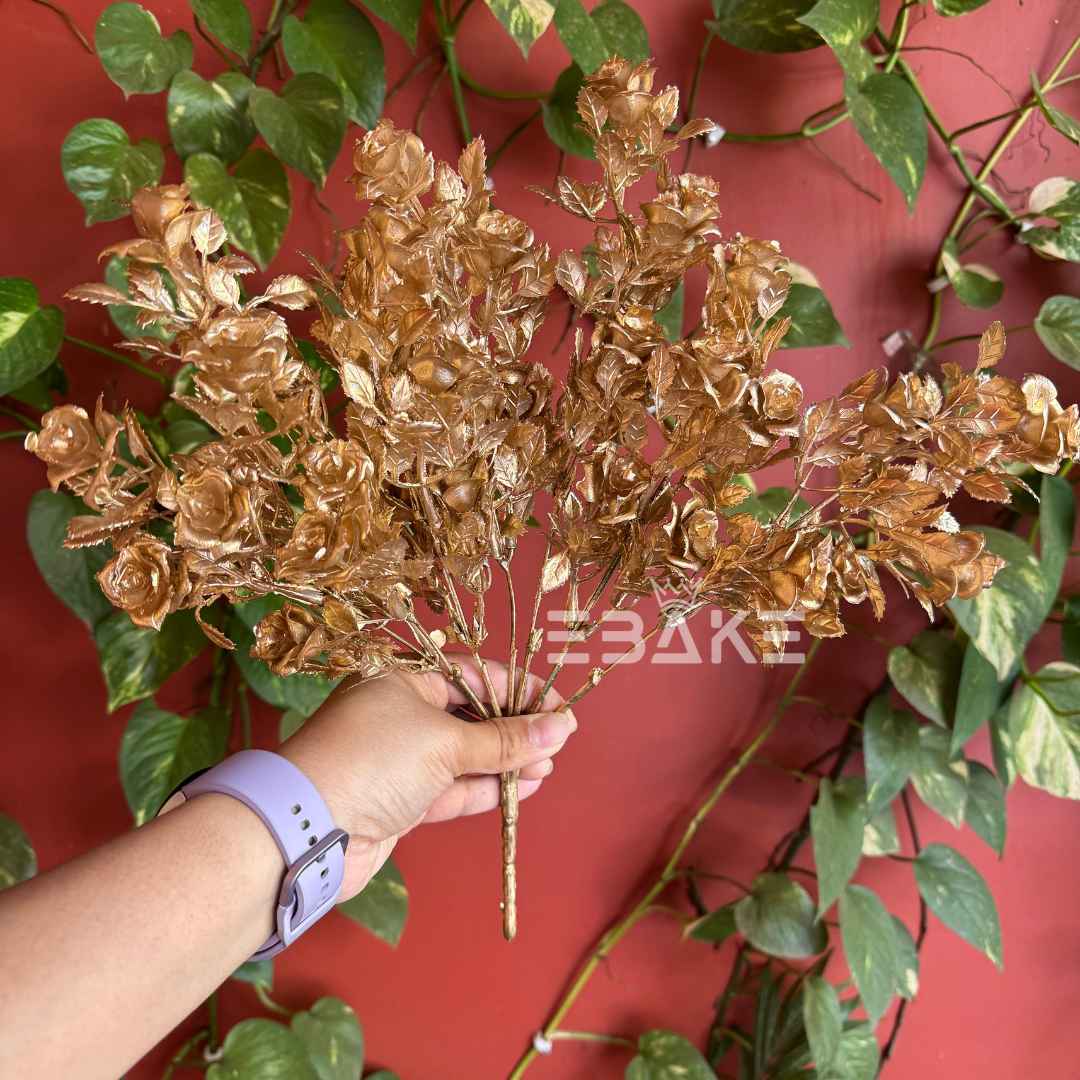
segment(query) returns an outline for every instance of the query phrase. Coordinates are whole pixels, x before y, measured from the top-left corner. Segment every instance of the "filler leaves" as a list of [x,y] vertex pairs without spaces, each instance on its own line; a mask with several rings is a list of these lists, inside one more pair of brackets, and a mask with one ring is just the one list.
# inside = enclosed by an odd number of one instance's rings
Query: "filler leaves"
[[59,353],[64,334],[64,317],[60,309],[52,305],[40,307],[37,287],[28,279],[12,277],[0,279],[0,396],[8,394],[26,384],[49,368]]
[[100,16],[95,31],[96,51],[109,78],[124,90],[126,96],[133,94],[153,94],[166,89],[177,73],[190,67],[193,59],[193,45],[190,36],[184,30],[177,30],[168,38],[162,37],[159,23],[153,14],[136,3],[121,0],[107,6]]

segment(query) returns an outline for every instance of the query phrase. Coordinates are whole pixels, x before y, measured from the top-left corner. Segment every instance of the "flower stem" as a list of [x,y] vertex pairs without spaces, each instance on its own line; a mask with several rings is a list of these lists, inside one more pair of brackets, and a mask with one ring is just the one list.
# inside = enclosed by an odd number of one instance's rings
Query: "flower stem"
[[154,380],[167,387],[172,380],[166,373],[154,370],[118,352],[73,336],[64,334],[63,341],[68,343],[109,358],[142,374]]
[[[805,659],[795,672],[783,696],[778,703],[770,719],[724,775],[692,818],[658,879],[629,914],[604,934],[583,969],[553,1013],[542,1034],[549,1040],[553,1039],[561,1024],[597,969],[615,946],[643,916],[673,879],[678,876],[678,864],[702,824],[720,799],[769,738],[792,703],[798,687],[821,644],[820,639],[815,639],[808,650]],[[539,1053],[533,1046],[524,1054],[510,1075],[509,1080],[519,1080]]]

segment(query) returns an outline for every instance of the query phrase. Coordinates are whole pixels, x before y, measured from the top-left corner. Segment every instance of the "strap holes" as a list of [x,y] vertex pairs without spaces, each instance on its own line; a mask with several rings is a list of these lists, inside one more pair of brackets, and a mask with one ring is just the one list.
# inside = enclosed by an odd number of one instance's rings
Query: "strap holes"
[[320,876],[322,878],[327,878],[329,871],[329,867],[322,869]]
[[308,843],[309,847],[313,847],[317,842],[317,837],[313,835],[309,838]]
[[301,809],[300,804],[295,804],[291,809],[291,813],[295,815],[300,813]]
[[300,826],[302,830],[307,830],[310,826],[310,822],[307,818],[301,822]]

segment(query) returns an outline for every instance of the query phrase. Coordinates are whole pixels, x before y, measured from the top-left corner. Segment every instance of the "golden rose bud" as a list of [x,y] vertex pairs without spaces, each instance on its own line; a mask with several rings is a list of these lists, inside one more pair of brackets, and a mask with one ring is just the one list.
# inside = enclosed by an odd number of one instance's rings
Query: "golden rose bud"
[[301,459],[304,469],[304,478],[298,485],[308,510],[320,509],[331,503],[339,501],[359,488],[360,483],[372,475],[373,469],[371,461],[363,452],[340,439],[334,439],[324,443],[313,444],[304,454]]
[[768,417],[778,420],[789,420],[795,417],[803,395],[802,388],[794,377],[784,372],[772,371],[761,380],[761,387],[764,398],[764,411]]
[[459,513],[464,514],[473,507],[482,489],[483,485],[479,479],[468,478],[450,486],[443,493],[443,498],[447,505]]
[[42,420],[42,431],[27,435],[25,447],[48,464],[47,477],[53,492],[57,491],[60,484],[80,474],[96,469],[101,460],[103,448],[93,425],[84,409],[71,405],[62,405],[46,413]]
[[178,547],[221,553],[235,552],[242,546],[238,534],[248,519],[243,490],[236,487],[226,471],[214,466],[206,466],[195,475],[187,474],[175,493],[178,510],[176,521],[176,542]]
[[132,623],[142,628],[159,630],[166,615],[177,608],[190,589],[187,573],[170,561],[171,549],[166,543],[149,536],[142,536],[126,546],[110,560],[96,577],[105,595],[113,605],[127,612]]
[[281,609],[271,612],[255,626],[256,645],[249,650],[252,657],[266,661],[274,674],[283,677],[299,672],[305,665],[324,651],[330,636],[329,631],[305,609],[286,601]]

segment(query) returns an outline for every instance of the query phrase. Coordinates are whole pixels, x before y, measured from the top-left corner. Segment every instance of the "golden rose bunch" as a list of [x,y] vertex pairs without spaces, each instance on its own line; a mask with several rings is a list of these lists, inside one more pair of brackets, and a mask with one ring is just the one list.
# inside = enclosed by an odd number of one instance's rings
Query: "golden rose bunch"
[[[107,596],[139,626],[159,628],[167,613],[190,606],[217,645],[232,648],[206,609],[275,592],[287,601],[257,626],[254,651],[278,676],[300,672],[375,677],[395,667],[440,671],[463,690],[481,719],[500,709],[489,683],[486,703],[464,681],[451,644],[477,657],[488,633],[484,602],[496,576],[505,579],[511,612],[509,712],[519,713],[541,699],[563,667],[559,659],[531,703],[523,688],[543,637],[537,619],[542,595],[565,586],[570,649],[661,585],[692,598],[677,610],[662,607],[652,634],[710,604],[746,614],[743,624],[762,651],[782,651],[784,616],[798,609],[813,636],[841,635],[840,599],[884,609],[880,570],[889,572],[927,608],[979,593],[1003,564],[976,532],[960,531],[947,502],[961,487],[977,499],[1007,503],[1006,465],[1023,461],[1048,474],[1079,453],[1077,407],[1061,408],[1051,382],[1033,374],[1018,384],[992,372],[1006,345],[1000,323],[986,331],[973,372],[945,364],[943,385],[930,376],[867,374],[827,400],[805,408],[797,380],[768,366],[791,321],[781,315],[792,277],[777,244],[718,234],[717,184],[709,177],[672,173],[667,160],[679,143],[710,126],[702,120],[675,131],[678,91],[652,92],[653,68],[615,59],[588,78],[577,105],[603,171],[602,183],[562,177],[545,196],[594,225],[595,269],[574,250],[553,259],[524,222],[493,207],[481,140],[467,146],[456,167],[434,162],[417,136],[382,121],[357,147],[353,182],[368,214],[345,235],[350,251],[340,276],[279,277],[260,296],[245,298],[238,277],[255,269],[245,258],[221,252],[227,235],[215,213],[192,205],[185,185],[140,190],[130,204],[139,237],[108,250],[127,259],[131,298],[104,285],[81,286],[71,297],[140,308],[140,322],[175,334],[171,344],[149,335],[126,344],[190,370],[191,391],[173,397],[220,436],[190,454],[161,455],[129,407],[120,418],[67,405],[51,411],[26,446],[48,463],[52,488],[65,484],[99,512],[72,520],[68,546],[111,542],[115,554],[98,578]],[[563,386],[528,352],[556,281],[590,328],[577,330]],[[316,310],[313,332],[348,401],[342,424],[331,417],[316,373],[275,308]],[[684,340],[667,342],[655,317],[696,265],[708,278],[701,325]],[[739,476],[785,461],[795,472],[791,501],[771,522],[738,511],[750,492]],[[523,635],[515,595],[514,551],[531,521],[548,546]],[[516,776],[503,779],[505,935],[515,933]],[[595,669],[567,701],[574,704],[616,665]],[[648,199],[628,209],[629,189],[649,178]],[[795,516],[796,500],[806,490],[817,504]]]

